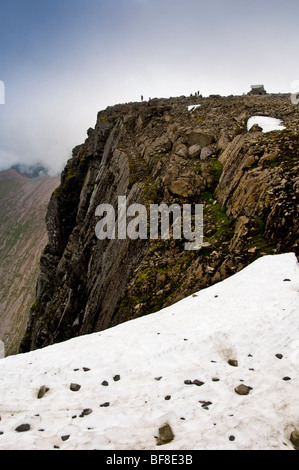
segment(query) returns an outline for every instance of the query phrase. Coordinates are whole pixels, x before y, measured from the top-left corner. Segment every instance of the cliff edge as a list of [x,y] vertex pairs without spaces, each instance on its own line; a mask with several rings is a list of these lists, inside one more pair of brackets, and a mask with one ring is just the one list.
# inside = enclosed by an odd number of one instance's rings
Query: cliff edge
[[[86,141],[75,148],[61,176],[61,184],[53,193],[48,209],[46,222],[49,240],[41,258],[36,300],[31,310],[30,319],[20,350],[24,352],[39,348],[77,336],[103,330],[132,319],[160,310],[199,290],[216,283],[236,273],[263,255],[293,252],[298,256],[299,134],[298,107],[292,105],[289,95],[248,96],[220,96],[159,99],[113,106],[99,112],[95,128],[89,129]],[[200,250],[186,251],[182,240],[121,239],[99,240],[94,232],[97,223],[96,208],[101,204],[109,204],[117,210],[118,196],[126,196],[128,204],[139,203],[149,208],[151,204],[203,204],[204,244]],[[284,127],[266,133],[258,124],[248,129],[248,121],[253,115],[279,119]]]

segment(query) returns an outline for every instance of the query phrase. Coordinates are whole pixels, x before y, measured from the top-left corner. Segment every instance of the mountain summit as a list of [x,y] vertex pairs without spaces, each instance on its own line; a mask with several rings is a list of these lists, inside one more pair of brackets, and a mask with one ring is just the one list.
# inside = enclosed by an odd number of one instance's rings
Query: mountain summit
[[[299,151],[298,108],[292,104],[289,95],[221,96],[161,99],[113,106],[99,113],[95,127],[88,130],[88,137],[83,144],[76,147],[61,176],[61,184],[53,194],[47,211],[47,226],[49,241],[41,258],[36,300],[31,310],[30,321],[20,349],[24,352],[82,335],[106,329],[132,319],[160,310],[199,290],[233,275],[258,258],[267,254],[291,252],[298,254],[299,239],[298,214],[299,201],[298,160]],[[146,207],[163,203],[167,205],[203,204],[204,239],[202,249],[197,251],[185,251],[184,241],[175,239],[164,240],[136,239],[98,240],[95,229],[99,220],[95,213],[99,204],[108,204],[116,215],[119,197],[126,197],[129,204],[141,204]]]

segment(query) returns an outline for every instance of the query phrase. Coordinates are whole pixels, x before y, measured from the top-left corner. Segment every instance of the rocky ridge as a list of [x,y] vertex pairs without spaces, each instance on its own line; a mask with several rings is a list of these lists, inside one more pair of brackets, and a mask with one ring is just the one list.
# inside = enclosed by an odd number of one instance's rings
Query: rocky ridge
[[[94,129],[89,129],[86,141],[75,148],[61,176],[61,184],[53,194],[48,208],[47,223],[49,241],[41,258],[36,300],[31,310],[30,320],[21,348],[22,352],[42,347],[80,335],[102,330],[158,310],[174,303],[192,293],[222,280],[237,272],[262,255],[293,251],[298,256],[299,131],[298,108],[292,104],[289,95],[265,95],[261,96],[199,97],[156,99],[146,102],[117,105],[100,112]],[[183,240],[98,240],[95,234],[96,208],[100,203],[108,203],[117,208],[117,197],[126,195],[129,204],[136,202],[148,206],[153,203],[204,204],[204,245],[200,251],[185,251]],[[286,130],[264,133],[255,126],[249,133],[246,126],[248,119],[254,115],[270,116],[283,120]]]

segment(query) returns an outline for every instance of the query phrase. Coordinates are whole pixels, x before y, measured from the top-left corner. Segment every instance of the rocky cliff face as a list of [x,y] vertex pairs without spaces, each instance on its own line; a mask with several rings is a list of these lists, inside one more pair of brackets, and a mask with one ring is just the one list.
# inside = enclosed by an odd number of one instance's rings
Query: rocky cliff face
[[30,309],[35,298],[35,287],[39,269],[39,260],[42,252],[47,242],[47,235],[45,223],[45,217],[51,194],[59,183],[59,178],[44,177],[34,178],[26,178],[13,169],[0,172],[0,272],[1,276],[0,291],[0,340],[4,342],[6,355],[18,353],[21,341],[25,333]]
[[[298,255],[299,134],[298,107],[292,105],[288,95],[267,95],[262,96],[217,97],[185,97],[114,106],[99,113],[95,128],[89,129],[86,141],[75,149],[61,176],[61,184],[53,194],[48,208],[47,223],[49,242],[41,258],[36,300],[31,310],[30,320],[20,351],[38,348],[76,336],[102,330],[126,321],[155,311],[233,274],[264,254],[292,251]],[[95,214],[98,204],[109,203],[117,210],[118,196],[127,196],[128,204],[141,203],[148,207],[153,203],[204,204],[204,245],[200,251],[185,251],[183,240],[99,240],[94,231],[98,220]],[[282,119],[286,130],[263,133],[257,126],[248,133],[246,125],[249,118],[258,114]],[[190,105],[200,105],[190,110]]]

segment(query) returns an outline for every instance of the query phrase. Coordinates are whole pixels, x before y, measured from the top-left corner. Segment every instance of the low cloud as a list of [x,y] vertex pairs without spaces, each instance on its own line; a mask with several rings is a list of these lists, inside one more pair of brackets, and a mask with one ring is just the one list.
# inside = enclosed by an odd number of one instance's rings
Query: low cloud
[[[299,78],[299,65],[295,62],[298,34],[295,25],[296,13],[291,15],[276,2],[271,2],[271,10],[256,1],[246,10],[237,2],[187,0],[183,3],[177,0],[132,0],[125,2],[71,1],[67,9],[67,2],[53,2],[59,10],[43,2],[29,1],[25,3],[38,6],[41,15],[46,4],[48,13],[33,20],[29,14],[25,22],[21,17],[13,36],[8,28],[7,38],[14,38],[9,48],[4,47],[1,52],[9,51],[9,57],[4,57],[6,75],[0,77],[5,82],[5,105],[0,105],[0,170],[17,163],[35,164],[41,163],[48,167],[51,174],[59,173],[71,155],[74,147],[84,142],[88,127],[94,127],[98,111],[114,104],[140,100],[141,95],[148,98],[188,95],[198,91],[204,96],[215,93],[224,95],[248,93],[251,84],[263,82],[268,92],[288,92],[292,81]],[[290,2],[298,12],[298,2]],[[52,23],[46,21],[52,10]],[[3,98],[0,81],[0,104]],[[258,5],[258,14],[253,5]]]

